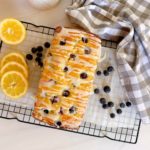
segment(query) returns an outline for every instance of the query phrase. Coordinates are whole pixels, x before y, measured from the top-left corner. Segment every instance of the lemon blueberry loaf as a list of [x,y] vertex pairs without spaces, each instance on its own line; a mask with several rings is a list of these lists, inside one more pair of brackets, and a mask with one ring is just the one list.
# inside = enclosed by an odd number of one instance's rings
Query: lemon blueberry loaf
[[94,76],[97,65],[100,58],[101,44],[101,40],[93,34],[82,31],[81,30],[65,28],[61,27],[57,27],[55,33],[54,37],[51,43],[51,47],[47,51],[44,61],[44,67],[41,76],[37,93],[36,98],[35,107],[33,113],[33,117],[39,120],[58,127],[69,129],[77,129],[82,122],[88,101],[89,97],[93,90],[93,84]]

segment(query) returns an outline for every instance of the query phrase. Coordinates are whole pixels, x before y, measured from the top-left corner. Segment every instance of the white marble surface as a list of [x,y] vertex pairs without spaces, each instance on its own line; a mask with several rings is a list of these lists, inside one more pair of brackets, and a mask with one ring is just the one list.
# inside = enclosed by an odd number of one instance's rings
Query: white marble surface
[[[141,125],[140,133],[138,141],[135,145],[112,141],[105,138],[98,138],[81,135],[76,134],[57,130],[21,123],[14,120],[10,120],[0,119],[0,149],[3,150],[61,150],[101,150],[108,150],[113,148],[115,150],[134,150],[132,149],[141,150],[149,150],[150,148],[149,139],[150,135],[150,125]],[[32,8],[30,6],[27,2],[27,0],[0,0],[0,20],[6,17],[15,17],[21,20],[32,22],[36,24],[42,25],[55,26],[59,25],[59,24],[67,26],[70,24],[65,15],[64,9],[72,0],[61,0],[61,2],[56,8],[46,11],[39,11]]]

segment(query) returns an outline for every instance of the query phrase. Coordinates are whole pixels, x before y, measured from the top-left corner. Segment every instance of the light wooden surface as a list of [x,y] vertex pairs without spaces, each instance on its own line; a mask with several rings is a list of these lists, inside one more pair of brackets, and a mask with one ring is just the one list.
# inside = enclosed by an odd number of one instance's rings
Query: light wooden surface
[[[10,120],[0,119],[0,149],[3,150],[112,150],[110,149],[117,150],[134,150],[132,149],[141,150],[150,150],[150,146],[149,142],[150,136],[150,125],[142,125],[140,132],[138,143],[135,145],[112,141],[105,138],[98,138],[81,135],[76,134],[43,127],[16,122],[16,120]],[[46,11],[39,11],[32,8],[27,2],[27,0],[0,0],[0,20],[6,17],[14,17],[24,21],[28,21],[40,25],[55,26],[60,25],[71,26],[65,14],[65,10],[66,6],[70,4],[72,0],[62,0],[60,4],[56,8]]]

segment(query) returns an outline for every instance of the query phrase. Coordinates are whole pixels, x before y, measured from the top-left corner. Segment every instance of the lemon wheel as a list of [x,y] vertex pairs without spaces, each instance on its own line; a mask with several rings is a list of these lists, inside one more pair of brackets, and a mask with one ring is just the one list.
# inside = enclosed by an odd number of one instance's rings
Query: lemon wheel
[[3,92],[4,92],[6,96],[10,97],[12,99],[17,99],[25,95],[27,91],[28,87],[28,83],[24,76],[19,72],[15,71],[11,71],[7,72],[2,76],[1,81],[1,88]]
[[6,63],[2,68],[1,67],[0,74],[1,78],[6,72],[13,71],[17,71],[23,74],[25,78],[28,78],[28,72],[26,68],[21,64],[18,63],[14,61]]
[[0,24],[0,37],[3,42],[7,44],[16,45],[20,43],[25,39],[26,31],[24,26],[21,22],[17,20],[12,18],[7,18],[9,19],[4,19]]

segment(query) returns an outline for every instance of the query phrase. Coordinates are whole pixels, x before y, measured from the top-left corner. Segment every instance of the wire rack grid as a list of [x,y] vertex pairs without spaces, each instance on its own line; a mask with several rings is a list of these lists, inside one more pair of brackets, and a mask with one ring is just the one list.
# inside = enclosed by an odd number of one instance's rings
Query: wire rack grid
[[[137,142],[140,128],[141,122],[140,118],[138,114],[136,114],[133,119],[133,126],[131,127],[123,127],[119,126],[115,128],[113,127],[107,126],[107,123],[105,126],[93,124],[94,123],[84,122],[83,122],[78,130],[65,130],[66,131],[82,134],[101,138],[106,137],[109,139],[122,142],[134,144]],[[53,127],[55,126],[50,126],[47,124],[34,119],[32,116],[33,107],[28,105],[23,105],[16,103],[12,103],[8,101],[4,101],[0,102],[0,118],[11,119],[15,119],[19,121],[20,122],[32,124],[47,127],[62,130],[64,130],[64,129]],[[26,22],[22,21],[22,22],[26,28],[27,32],[37,33],[42,35],[46,35],[48,38],[54,35],[55,28],[48,27],[44,26],[38,26],[31,23]],[[117,44],[113,42],[104,40],[102,40],[102,46],[105,47],[114,48],[114,50],[117,46]],[[0,47],[2,50],[2,48],[4,44],[1,42]],[[119,120],[118,123],[119,125]]]

